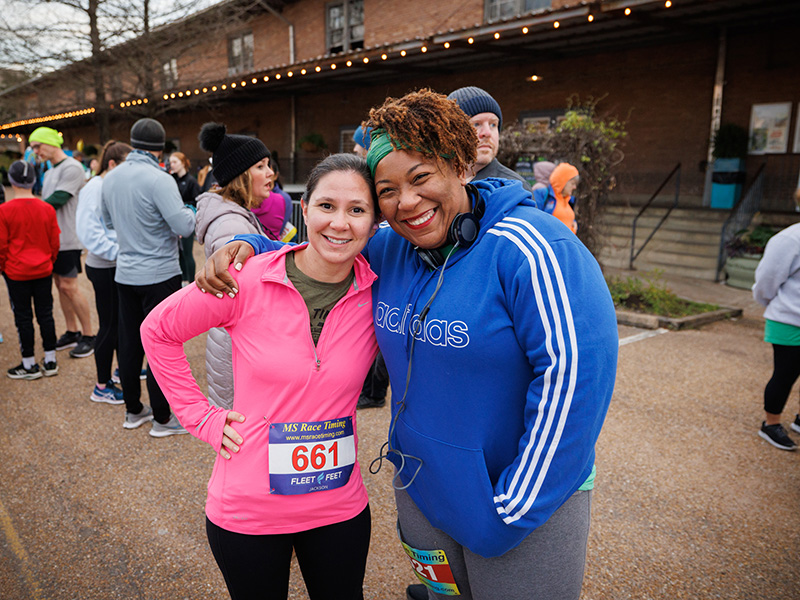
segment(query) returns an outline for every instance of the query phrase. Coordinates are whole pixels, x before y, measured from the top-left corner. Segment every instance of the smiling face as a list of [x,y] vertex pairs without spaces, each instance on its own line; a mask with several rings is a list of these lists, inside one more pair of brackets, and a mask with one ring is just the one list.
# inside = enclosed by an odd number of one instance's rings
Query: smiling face
[[273,172],[269,166],[269,159],[265,158],[260,161],[249,168],[249,172],[252,179],[252,192],[254,197],[259,203],[269,196],[273,188]]
[[361,175],[352,171],[333,171],[321,177],[307,202],[303,200],[302,207],[309,244],[305,249],[295,254],[297,265],[303,273],[319,281],[330,282],[342,282],[349,274],[356,256],[362,251],[375,230],[376,218],[370,186]]
[[479,140],[477,151],[477,157],[474,169],[477,172],[492,162],[497,155],[499,147],[499,120],[498,116],[490,112],[484,112],[471,117],[470,121],[475,128]]
[[375,183],[381,211],[393,230],[416,246],[428,249],[437,248],[446,244],[448,228],[457,214],[470,211],[470,203],[465,188],[466,176],[457,174],[448,163],[429,158],[418,152],[410,151],[392,151],[378,163],[375,173]]

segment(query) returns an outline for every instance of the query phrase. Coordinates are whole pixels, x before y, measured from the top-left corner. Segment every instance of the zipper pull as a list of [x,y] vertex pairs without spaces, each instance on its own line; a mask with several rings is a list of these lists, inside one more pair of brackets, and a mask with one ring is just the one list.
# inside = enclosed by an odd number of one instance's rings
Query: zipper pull
[[320,369],[321,364],[321,360],[317,358],[316,361],[316,370],[319,371]]

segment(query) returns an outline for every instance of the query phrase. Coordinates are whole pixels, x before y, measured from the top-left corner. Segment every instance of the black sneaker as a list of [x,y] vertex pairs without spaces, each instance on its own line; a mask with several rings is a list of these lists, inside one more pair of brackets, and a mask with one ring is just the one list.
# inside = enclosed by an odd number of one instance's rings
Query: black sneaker
[[19,365],[7,371],[8,378],[17,379],[34,380],[42,377],[42,373],[39,368],[38,364],[33,364],[31,368],[26,369],[21,362]]
[[428,600],[428,591],[425,585],[421,584],[415,584],[407,586],[406,595],[407,600]]
[[797,414],[795,418],[795,419],[790,426],[793,431],[800,433],[800,414]]
[[94,348],[95,336],[81,336],[79,341],[69,353],[70,357],[75,358],[82,358],[91,356],[94,352]]
[[56,350],[58,351],[76,347],[81,338],[81,333],[77,332],[67,331],[57,341],[56,346]]
[[386,402],[385,398],[380,399],[372,398],[362,395],[358,398],[357,407],[358,409],[367,408],[384,407]]
[[58,367],[56,361],[47,361],[43,363],[43,374],[48,377],[57,375],[58,371]]
[[758,435],[777,448],[784,450],[792,451],[796,449],[796,444],[788,437],[787,433],[781,424],[769,425],[762,421],[762,425]]

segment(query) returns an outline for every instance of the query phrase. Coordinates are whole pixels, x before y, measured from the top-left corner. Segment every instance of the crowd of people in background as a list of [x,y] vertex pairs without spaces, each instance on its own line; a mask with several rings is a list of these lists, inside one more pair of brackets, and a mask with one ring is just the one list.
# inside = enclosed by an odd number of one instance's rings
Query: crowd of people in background
[[[130,431],[149,423],[152,438],[190,434],[210,444],[218,454],[208,491],[206,532],[232,598],[287,597],[290,556],[295,551],[311,598],[361,598],[370,534],[369,505],[358,462],[356,410],[392,406],[388,439],[375,462],[392,462],[400,538],[421,580],[406,590],[408,600],[461,596],[466,599],[544,597],[559,600],[580,598],[595,476],[594,449],[613,391],[618,343],[614,308],[597,263],[576,235],[580,168],[557,159],[535,162],[531,182],[497,160],[503,116],[499,105],[487,91],[470,85],[445,96],[425,89],[374,107],[353,135],[353,154],[331,154],[313,168],[300,204],[308,242],[286,245],[298,232],[293,200],[281,187],[279,163],[260,139],[229,133],[224,123],[205,123],[198,134],[201,149],[211,155],[194,176],[190,159],[179,150],[165,157],[166,131],[159,121],[143,117],[132,125],[128,142],[109,140],[95,158],[67,151],[57,130],[39,126],[29,135],[30,151],[7,170],[11,196],[0,202],[0,269],[5,277],[19,339],[21,364],[6,370],[10,379],[34,380],[59,374],[57,351],[68,350],[71,358],[95,357],[91,401],[125,406],[122,426]],[[800,320],[796,299],[800,236],[797,224],[771,239],[756,275],[755,298],[767,307],[765,340],[773,345],[775,369],[765,391],[765,418],[758,435],[780,449],[795,450],[779,419],[799,374]],[[182,343],[207,331],[207,395],[192,377]],[[85,249],[85,272],[94,292],[98,326],[95,334],[88,298],[79,285]],[[58,337],[53,312],[53,284],[67,330]],[[206,262],[196,276],[195,240],[204,247]],[[34,316],[41,330],[43,358],[36,359]],[[333,430],[306,440],[290,433]],[[149,405],[142,401],[142,380],[146,381]],[[790,427],[800,431],[800,415]]]

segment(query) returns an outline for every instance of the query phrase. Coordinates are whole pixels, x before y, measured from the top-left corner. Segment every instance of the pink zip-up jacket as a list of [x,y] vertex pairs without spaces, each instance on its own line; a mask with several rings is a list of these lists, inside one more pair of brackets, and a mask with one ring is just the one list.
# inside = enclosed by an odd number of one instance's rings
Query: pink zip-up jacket
[[[166,299],[147,316],[140,330],[149,365],[179,421],[194,436],[210,444],[219,453],[227,411],[210,405],[192,376],[182,343],[216,326],[225,327],[232,337],[235,390],[233,409],[246,416],[245,422],[232,424],[244,439],[239,451],[228,461],[217,455],[208,487],[206,514],[213,523],[226,530],[247,534],[278,534],[302,531],[351,519],[366,507],[368,500],[355,452],[358,443],[355,424],[357,398],[377,351],[372,314],[371,286],[376,277],[362,256],[356,257],[354,284],[329,313],[316,346],[311,339],[309,316],[304,300],[286,276],[285,254],[298,248],[289,246],[251,258],[236,276],[241,293],[234,298],[219,299],[190,285]],[[341,448],[325,447],[319,440],[327,427],[336,431],[351,419],[352,433]],[[285,486],[299,482],[312,489],[325,477],[339,478],[334,489],[286,494]],[[327,468],[349,461],[354,465],[348,479],[344,473],[315,471],[323,462]],[[284,443],[272,444],[270,437],[277,433]],[[299,437],[289,436],[286,432],[297,432]]]

